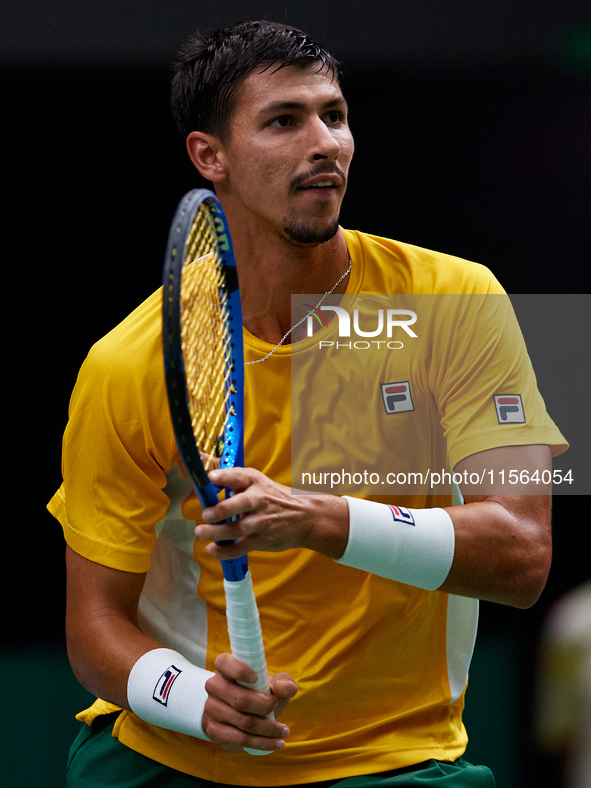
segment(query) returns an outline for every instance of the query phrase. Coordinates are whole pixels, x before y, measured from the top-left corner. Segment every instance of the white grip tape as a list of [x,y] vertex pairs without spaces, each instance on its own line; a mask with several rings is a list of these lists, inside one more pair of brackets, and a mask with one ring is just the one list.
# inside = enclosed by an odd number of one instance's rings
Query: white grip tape
[[[227,624],[231,648],[233,656],[250,667],[257,675],[257,681],[253,684],[243,683],[243,686],[265,693],[269,693],[269,687],[266,662],[259,615],[254,594],[251,573],[247,572],[245,579],[238,581],[228,581],[224,579],[224,586],[226,597],[226,608]],[[244,748],[246,752],[255,755],[265,755],[268,751]],[[273,712],[268,717],[274,719]]]
[[337,562],[352,567],[386,578],[427,590],[437,590],[448,576],[453,561],[455,546],[455,532],[451,517],[444,509],[438,508],[416,510],[393,506],[344,495],[349,505],[349,538],[344,554]]
[[150,651],[140,657],[133,667],[128,678],[127,690],[128,702],[131,709],[140,719],[157,726],[209,741],[202,727],[202,718],[208,694],[205,688],[206,681],[215,674],[192,664],[179,653],[167,648],[159,648]]

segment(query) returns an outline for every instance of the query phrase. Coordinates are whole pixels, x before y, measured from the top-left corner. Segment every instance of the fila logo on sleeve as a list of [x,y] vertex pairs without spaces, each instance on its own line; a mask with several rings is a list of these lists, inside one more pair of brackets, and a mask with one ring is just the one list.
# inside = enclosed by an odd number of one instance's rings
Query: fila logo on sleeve
[[509,395],[495,395],[494,400],[497,417],[499,424],[518,423],[525,423],[526,420],[521,395],[517,394]]
[[162,705],[167,706],[171,690],[174,683],[182,671],[172,664],[170,667],[166,669],[159,679],[154,689],[153,695],[153,699]]
[[392,383],[381,383],[381,390],[384,406],[387,414],[414,411],[414,405],[412,399],[409,381],[403,381]]

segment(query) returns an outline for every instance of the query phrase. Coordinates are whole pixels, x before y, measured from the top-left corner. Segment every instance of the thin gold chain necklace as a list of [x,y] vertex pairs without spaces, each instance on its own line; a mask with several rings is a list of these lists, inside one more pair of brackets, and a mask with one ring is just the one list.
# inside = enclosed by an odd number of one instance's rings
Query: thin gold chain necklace
[[[244,362],[244,366],[260,363],[269,358],[283,343],[292,332],[304,322],[309,315],[305,315],[289,329],[275,346],[264,357],[252,361]],[[328,295],[332,294],[336,288],[346,277],[350,273],[352,266],[351,260],[349,257],[349,265],[345,272],[342,274],[329,291],[325,292],[316,305],[315,308],[319,308]]]

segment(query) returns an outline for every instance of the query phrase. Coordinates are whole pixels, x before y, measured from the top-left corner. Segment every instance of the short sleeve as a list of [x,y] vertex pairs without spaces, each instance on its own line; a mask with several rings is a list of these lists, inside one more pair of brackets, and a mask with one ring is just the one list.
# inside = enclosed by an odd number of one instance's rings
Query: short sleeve
[[537,387],[536,377],[516,318],[509,298],[506,294],[470,295],[435,297],[443,300],[438,310],[439,326],[434,330],[430,374],[452,465],[473,454],[500,446],[541,444],[550,446],[553,456],[566,450],[568,444],[548,414],[542,397]]
[[163,490],[166,484],[166,474],[175,461],[175,447],[165,390],[161,344],[160,297],[156,294],[92,348],[79,373],[70,403],[69,420],[64,434],[62,463],[63,483],[48,507],[61,523],[67,543],[77,552],[89,559],[125,571],[143,572],[148,570],[156,538],[155,525],[166,513],[170,501]]

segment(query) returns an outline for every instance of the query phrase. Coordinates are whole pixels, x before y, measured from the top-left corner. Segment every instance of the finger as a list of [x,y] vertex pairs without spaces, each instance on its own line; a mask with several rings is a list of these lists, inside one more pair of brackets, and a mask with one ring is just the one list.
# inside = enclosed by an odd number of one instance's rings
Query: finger
[[245,663],[239,660],[230,653],[225,652],[218,655],[214,662],[214,669],[226,679],[232,682],[242,682],[248,684],[254,684],[257,679],[257,674]]
[[234,560],[247,554],[256,547],[247,539],[241,539],[228,544],[218,544],[215,542],[210,542],[206,547],[206,551],[213,557],[220,561],[227,560]]
[[220,459],[215,457],[214,455],[208,454],[202,451],[199,451],[200,458],[203,465],[206,471],[207,472],[211,470],[219,468],[220,464]]
[[201,524],[195,528],[195,534],[201,539],[205,541],[211,541],[234,540],[245,536],[241,521],[237,520],[229,523],[219,524]]
[[281,701],[273,694],[260,692],[248,686],[256,683],[256,674],[252,669],[229,654],[222,654],[217,657],[214,666],[218,672],[204,684],[209,696],[216,698],[240,712],[266,717],[277,708]]
[[281,672],[269,677],[270,692],[276,697],[281,700],[290,700],[298,693],[298,687],[296,683],[289,674]]
[[212,470],[209,474],[210,479],[212,483],[219,487],[225,487],[237,491],[245,489],[255,481],[259,474],[259,472],[251,468],[235,467],[230,468],[220,468]]
[[213,678],[208,680],[205,686],[210,699],[214,699],[234,710],[241,713],[266,718],[278,705],[280,701],[272,695],[259,692],[249,688],[227,681],[220,676],[217,682]]
[[269,737],[247,732],[243,730],[211,718],[206,712],[204,716],[204,730],[211,741],[228,751],[239,752],[244,748],[257,749],[264,751],[276,751],[285,747],[285,740],[281,737]]
[[294,680],[286,673],[279,673],[269,678],[270,689],[272,693],[278,700],[277,706],[274,712],[275,718],[279,717],[283,713],[289,702],[298,692],[298,687]]
[[253,509],[253,503],[252,499],[248,494],[241,492],[224,499],[215,505],[204,509],[202,513],[202,520],[206,523],[217,524],[223,524],[223,521],[245,514]]
[[265,716],[247,713],[234,708],[218,698],[210,696],[205,705],[205,711],[210,719],[218,723],[232,727],[247,734],[277,740],[285,738],[289,733],[289,729],[284,724]]

